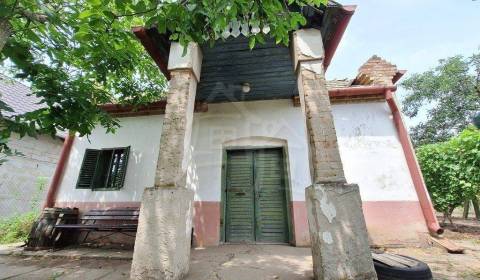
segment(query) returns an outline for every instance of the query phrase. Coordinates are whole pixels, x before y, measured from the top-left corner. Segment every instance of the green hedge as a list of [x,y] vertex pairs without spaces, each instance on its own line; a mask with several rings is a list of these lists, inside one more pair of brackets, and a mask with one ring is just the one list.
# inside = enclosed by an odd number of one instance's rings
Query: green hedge
[[480,192],[480,130],[472,126],[464,130],[460,135],[445,142],[421,146],[417,150],[417,155],[424,179],[436,210],[450,216],[453,210],[457,207],[463,204],[465,200],[475,198]]
[[5,219],[0,220],[0,244],[5,244],[26,241],[32,225],[35,220],[38,216],[37,212],[32,211],[27,213],[15,216],[11,218]]

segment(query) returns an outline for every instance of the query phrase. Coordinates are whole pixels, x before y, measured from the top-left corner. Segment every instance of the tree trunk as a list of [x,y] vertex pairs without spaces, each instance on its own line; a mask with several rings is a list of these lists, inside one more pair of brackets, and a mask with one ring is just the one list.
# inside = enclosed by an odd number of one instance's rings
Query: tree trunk
[[11,34],[12,30],[11,31],[11,26],[7,18],[0,18],[0,52],[1,52]]
[[464,203],[463,210],[463,217],[464,219],[468,219],[470,204],[470,200],[466,200]]
[[477,198],[476,198],[472,200],[473,208],[474,206],[475,215],[477,220],[480,220],[480,210],[479,203]]

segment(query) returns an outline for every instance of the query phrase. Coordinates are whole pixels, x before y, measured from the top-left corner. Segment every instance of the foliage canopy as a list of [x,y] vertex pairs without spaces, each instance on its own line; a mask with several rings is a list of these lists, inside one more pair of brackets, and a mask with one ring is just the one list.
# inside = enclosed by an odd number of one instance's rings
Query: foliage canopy
[[480,108],[480,52],[467,58],[461,56],[457,56],[441,60],[436,68],[420,74],[415,74],[404,81],[401,85],[409,91],[403,103],[403,112],[409,117],[415,117],[423,109],[427,110],[427,119],[411,129],[411,134],[413,142],[417,145],[429,144],[448,140],[451,137],[456,135],[471,123],[474,115]]
[[[269,26],[271,36],[276,38],[277,43],[288,44],[289,32],[306,23],[301,11],[302,7],[309,6],[314,9],[326,4],[328,0],[229,0],[215,1],[193,0],[164,1],[150,0],[74,0],[70,1],[56,0],[37,1],[33,0],[1,0],[0,5],[0,60],[13,75],[30,83],[34,94],[40,98],[45,108],[9,119],[0,115],[0,136],[3,142],[0,146],[7,150],[6,141],[13,131],[23,136],[27,134],[34,136],[37,132],[55,134],[57,130],[76,132],[82,135],[89,134],[98,123],[111,132],[119,126],[118,122],[100,109],[97,105],[111,102],[137,105],[160,99],[167,82],[130,31],[133,26],[147,26],[156,25],[160,32],[170,34],[170,39],[178,41],[184,45],[192,41],[202,44],[211,43],[218,39],[231,21],[247,22],[252,25]],[[264,41],[263,34],[250,35],[250,47]]]

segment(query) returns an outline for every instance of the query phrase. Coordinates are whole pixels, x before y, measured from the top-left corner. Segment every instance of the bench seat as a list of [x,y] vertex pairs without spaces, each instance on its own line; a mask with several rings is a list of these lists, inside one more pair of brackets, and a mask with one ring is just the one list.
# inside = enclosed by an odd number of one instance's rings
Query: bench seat
[[138,227],[139,209],[137,208],[114,208],[110,209],[93,209],[88,211],[80,218],[78,223],[74,224],[66,224],[60,223],[61,219],[59,218],[55,226],[56,229],[63,233],[67,233],[70,231],[78,231],[87,232],[86,236],[83,238],[83,242],[86,240],[90,232],[112,232],[112,234],[117,233],[124,233],[128,235],[127,232],[136,232]]

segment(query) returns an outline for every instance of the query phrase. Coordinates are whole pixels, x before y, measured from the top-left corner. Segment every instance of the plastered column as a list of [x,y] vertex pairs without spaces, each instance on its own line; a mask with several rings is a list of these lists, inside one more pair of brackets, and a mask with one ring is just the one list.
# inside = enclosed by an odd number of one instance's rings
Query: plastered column
[[313,268],[315,279],[376,279],[373,263],[368,240],[368,235],[362,210],[359,190],[357,185],[346,183],[338,146],[329,97],[324,74],[323,60],[324,56],[323,43],[320,31],[315,29],[301,29],[293,33],[292,55],[297,78],[301,105],[305,118],[309,148],[309,161],[313,185],[306,188],[306,196],[307,213],[312,250]]
[[188,163],[195,97],[197,84],[200,78],[200,74],[202,55],[199,46],[191,43],[184,55],[184,48],[177,43],[172,43],[170,51],[168,67],[171,75],[162,132],[154,186],[147,186],[143,194],[131,270],[131,279],[160,279],[171,280],[182,279],[188,274],[190,254],[194,191],[186,185],[186,170]]

